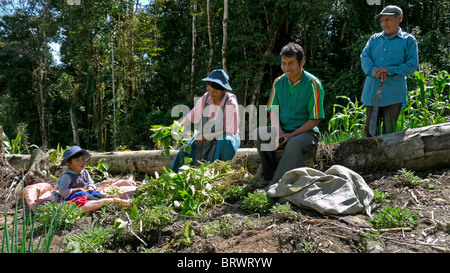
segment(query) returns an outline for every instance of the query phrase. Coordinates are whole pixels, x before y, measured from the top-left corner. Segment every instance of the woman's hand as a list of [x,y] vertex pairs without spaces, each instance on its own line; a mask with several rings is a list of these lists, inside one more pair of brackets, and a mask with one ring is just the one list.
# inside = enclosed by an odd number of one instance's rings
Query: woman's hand
[[202,146],[203,144],[206,140],[204,136],[202,135],[200,136],[198,136],[196,140],[193,142],[198,146]]

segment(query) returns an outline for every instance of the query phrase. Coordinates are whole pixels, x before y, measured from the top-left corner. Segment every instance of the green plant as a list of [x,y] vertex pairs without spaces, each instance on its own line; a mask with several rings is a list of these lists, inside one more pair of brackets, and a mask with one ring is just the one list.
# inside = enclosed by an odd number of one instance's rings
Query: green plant
[[244,196],[248,193],[249,189],[249,187],[247,186],[238,185],[234,185],[225,191],[225,201],[232,203],[240,200],[244,198]]
[[416,176],[415,176],[413,171],[409,171],[405,169],[401,169],[403,170],[399,170],[397,175],[393,176],[398,179],[400,183],[410,188],[414,188],[421,185],[422,184],[424,180]]
[[113,233],[111,229],[100,227],[95,227],[91,228],[87,228],[81,235],[69,238],[66,239],[67,247],[66,245],[66,250],[71,253],[90,253],[103,252],[107,247],[109,243],[111,238],[113,237]]
[[[22,219],[22,228],[21,239],[19,233],[19,226],[18,221],[19,217],[18,212],[18,200],[20,199],[17,193],[16,197],[16,201],[14,213],[14,218],[11,233],[9,231],[7,215],[8,215],[7,210],[6,200],[5,198],[3,235],[1,251],[3,253],[49,253],[55,232],[59,227],[61,212],[59,208],[56,209],[49,220],[44,223],[41,228],[41,233],[37,243],[35,246],[35,239],[34,235],[37,214],[30,211],[28,215],[25,215],[25,210],[23,210]],[[26,206],[24,197],[22,197],[22,207]]]
[[[185,141],[183,138],[183,134],[184,128],[177,121],[173,121],[175,122],[170,126],[152,125],[151,131],[154,133],[150,137],[156,144],[158,146],[164,149],[161,154],[166,156],[170,154],[170,149],[178,149],[184,145]],[[185,151],[189,153],[191,151]]]
[[133,225],[137,227],[143,228],[147,228],[162,227],[172,222],[176,217],[176,213],[173,209],[171,205],[156,205],[151,208],[144,208],[138,213],[138,217]]
[[[333,115],[329,122],[328,127],[328,131],[324,135],[324,140],[325,144],[337,142],[341,142],[350,139],[358,139],[364,137],[365,110],[365,106],[362,104],[360,105],[358,101],[354,102],[347,96],[338,96],[335,98],[341,98],[346,100],[347,102],[346,106],[334,104],[333,111]],[[337,111],[338,108],[341,111]]]
[[248,193],[248,195],[243,199],[241,207],[246,211],[250,213],[266,213],[270,211],[270,208],[275,204],[274,199],[273,199],[267,195],[267,193],[261,190],[257,190],[253,193]]
[[234,218],[228,215],[225,215],[222,219],[216,220],[208,224],[203,226],[204,234],[206,238],[209,234],[214,236],[218,235],[226,237],[228,237],[234,234],[240,227],[239,222]]
[[371,229],[366,232],[362,233],[363,239],[364,242],[367,243],[373,241],[380,242],[378,243],[383,243],[382,236],[378,230],[374,229]]
[[49,156],[48,158],[49,162],[56,164],[60,164],[61,163],[63,159],[63,155],[64,151],[69,147],[66,147],[66,149],[64,149],[58,144],[56,149],[51,151],[50,150]]
[[292,210],[291,206],[289,202],[287,202],[284,204],[276,203],[271,209],[270,207],[270,212],[274,214],[275,218],[276,218],[282,221],[294,221],[298,220],[298,213]]
[[370,222],[374,224],[374,227],[378,229],[381,228],[406,227],[414,227],[419,219],[419,215],[416,212],[408,210],[406,207],[388,207],[381,209],[375,214],[371,217]]
[[94,181],[95,182],[100,182],[106,178],[110,177],[110,175],[108,171],[109,167],[109,164],[105,162],[103,162],[107,159],[103,158],[98,161],[97,166],[87,166],[85,167],[86,169],[89,173]]
[[201,215],[210,208],[216,205],[220,205],[224,202],[223,193],[224,189],[221,186],[221,182],[228,176],[232,174],[231,172],[223,173],[213,168],[218,165],[206,163],[196,167],[183,166],[178,173],[164,169],[164,173],[156,178],[148,181],[139,187],[135,196],[135,203],[140,207],[151,206],[159,204],[164,205],[173,205],[173,207],[180,215]]
[[84,211],[82,210],[75,204],[67,202],[53,203],[49,202],[45,202],[45,203],[39,206],[38,208],[40,212],[38,215],[37,220],[44,225],[54,220],[55,214],[57,215],[56,221],[56,225],[60,228],[69,228],[75,225],[78,220],[84,216]]
[[373,190],[374,195],[373,200],[378,203],[381,203],[386,202],[386,198],[390,195],[388,193],[382,192],[376,189]]

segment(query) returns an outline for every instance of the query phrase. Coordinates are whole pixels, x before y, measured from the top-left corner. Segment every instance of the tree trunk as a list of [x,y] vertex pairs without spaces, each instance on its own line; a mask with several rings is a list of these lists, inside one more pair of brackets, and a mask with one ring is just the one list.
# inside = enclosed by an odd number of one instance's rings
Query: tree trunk
[[207,0],[207,24],[209,43],[209,58],[208,69],[207,74],[209,75],[213,68],[214,47],[213,41],[212,28],[211,15],[210,0]]
[[[351,140],[340,143],[325,145],[321,144],[308,155],[305,166],[325,170],[334,165],[341,165],[360,173],[371,173],[377,171],[394,171],[404,168],[414,171],[424,171],[430,169],[442,169],[450,167],[450,123],[441,124],[398,132],[381,136],[356,140]],[[111,174],[124,174],[137,171],[154,176],[155,171],[161,174],[164,167],[168,167],[178,151],[172,150],[169,156],[162,156],[159,150],[148,151],[109,152],[101,153],[91,152],[91,158],[87,164],[95,167],[100,159],[105,158]],[[260,164],[260,159],[256,148],[240,148],[234,160],[239,164],[245,165],[251,173],[256,173]],[[28,155],[9,155],[8,160],[17,169],[27,166]],[[280,150],[278,157],[282,154]]]
[[196,30],[196,26],[197,6],[197,1],[195,0],[193,3],[192,24],[192,48],[191,67],[190,88],[190,92],[191,92],[190,96],[190,100],[193,101],[194,99],[195,73],[195,63],[196,53],[195,55],[196,49],[196,37],[197,35]]
[[227,54],[228,50],[227,43],[227,36],[228,30],[227,32],[228,20],[228,0],[224,0],[223,22],[223,34],[222,53],[222,63],[223,69],[227,74],[228,72],[227,67],[228,69],[227,58]]
[[71,106],[69,110],[70,114],[71,126],[72,127],[73,139],[74,143],[79,146],[80,144],[78,132],[78,129],[77,120],[72,107]]

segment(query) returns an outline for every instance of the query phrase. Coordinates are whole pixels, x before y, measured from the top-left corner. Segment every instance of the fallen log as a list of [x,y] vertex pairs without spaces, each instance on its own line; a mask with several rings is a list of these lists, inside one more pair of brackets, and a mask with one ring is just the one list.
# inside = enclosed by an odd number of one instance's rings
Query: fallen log
[[441,169],[450,168],[450,123],[444,123],[435,125],[388,134],[381,136],[347,141],[324,146],[320,145],[316,154],[315,163],[319,169],[326,169],[332,165],[337,164],[345,166],[355,171],[367,173],[383,170],[399,170],[403,168],[415,171],[424,171],[430,169]]
[[[336,164],[344,166],[357,172],[368,173],[384,170],[399,170],[403,168],[414,171],[422,171],[430,169],[441,169],[450,168],[450,123],[441,124],[398,132],[376,137],[361,139],[326,145],[320,143],[316,150],[307,157],[306,166],[324,170]],[[178,151],[173,149],[168,156],[162,156],[160,150],[145,150],[141,151],[105,152],[91,152],[91,157],[87,165],[96,166],[103,157],[109,165],[109,173],[114,174],[125,174],[139,172],[153,176],[155,172],[162,173],[164,167],[168,167]],[[245,167],[252,173],[257,172],[260,161],[256,148],[240,148],[234,161]],[[29,156],[22,155],[7,155],[10,164],[17,169],[28,165],[26,161]]]

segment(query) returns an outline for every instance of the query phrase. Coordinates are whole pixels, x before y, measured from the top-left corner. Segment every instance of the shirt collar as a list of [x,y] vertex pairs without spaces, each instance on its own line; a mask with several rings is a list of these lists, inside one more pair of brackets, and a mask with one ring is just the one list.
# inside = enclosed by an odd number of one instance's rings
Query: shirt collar
[[[396,36],[398,36],[400,38],[406,38],[406,36],[405,32],[402,31],[401,27],[399,27],[399,29],[397,33],[390,38],[389,39],[391,39],[395,37]],[[383,30],[382,32],[378,33],[378,34],[377,38],[384,37],[387,39],[388,39],[386,35]]]
[[[221,107],[223,107],[225,103],[225,100],[228,95],[228,91],[227,90],[224,94],[224,95],[219,105]],[[207,101],[206,99],[207,104],[211,105],[215,105],[213,101],[211,96],[208,96]]]
[[81,173],[78,173],[69,168],[67,168],[64,172],[78,175],[82,175],[80,174],[84,171],[86,170],[84,168],[81,172]]

